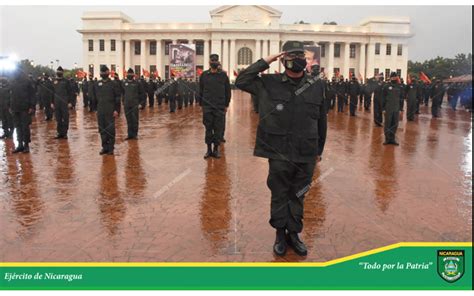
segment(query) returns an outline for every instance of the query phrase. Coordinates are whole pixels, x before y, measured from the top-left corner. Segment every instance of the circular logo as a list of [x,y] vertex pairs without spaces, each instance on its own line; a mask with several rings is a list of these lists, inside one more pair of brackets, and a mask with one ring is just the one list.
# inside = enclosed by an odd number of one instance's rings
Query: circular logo
[[278,111],[282,111],[284,109],[284,105],[282,104],[277,104],[276,107],[277,112]]

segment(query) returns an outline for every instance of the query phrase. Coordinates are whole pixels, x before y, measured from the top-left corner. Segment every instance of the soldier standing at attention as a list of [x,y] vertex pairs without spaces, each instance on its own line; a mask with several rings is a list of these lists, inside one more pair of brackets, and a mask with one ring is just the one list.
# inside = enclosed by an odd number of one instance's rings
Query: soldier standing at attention
[[336,87],[337,95],[337,111],[340,112],[344,112],[344,107],[346,99],[345,95],[346,93],[346,85],[343,79],[344,78],[340,78],[338,82]]
[[14,129],[12,115],[10,112],[10,87],[7,78],[0,78],[0,118],[2,122],[3,135],[0,138],[1,139],[12,139]]
[[[218,69],[220,64],[218,54],[210,54],[210,69],[203,72],[200,78],[200,88],[199,92],[200,102],[203,112],[203,123],[206,129],[205,136],[205,142],[207,146],[207,151],[204,157],[206,159],[210,157],[220,158],[219,147],[223,139],[225,120],[225,113],[229,104],[231,96],[231,92],[229,79],[227,75],[224,71]],[[213,144],[213,148],[210,146]]]
[[[296,253],[302,256],[307,255],[307,248],[298,235],[303,229],[303,211],[304,195],[310,188],[313,174],[317,161],[321,160],[321,155],[325,144],[327,125],[327,117],[324,107],[324,85],[322,81],[305,74],[306,61],[303,42],[297,41],[287,41],[283,46],[283,52],[261,59],[240,72],[236,80],[236,87],[257,96],[259,100],[259,112],[260,120],[258,125],[254,155],[269,159],[269,172],[267,184],[271,191],[271,212],[270,225],[276,229],[276,237],[273,249],[274,253],[280,256],[286,255],[287,247],[287,239]],[[258,74],[268,69],[271,63],[280,59],[286,70],[283,74]]]
[[176,110],[176,104],[178,92],[178,83],[172,74],[171,80],[170,78],[167,83],[169,85],[167,88],[167,95],[169,102],[170,113],[174,113]]
[[109,78],[109,69],[105,66],[101,66],[100,71],[101,80],[97,81],[94,85],[94,92],[97,99],[97,115],[98,127],[101,138],[102,150],[100,151],[100,155],[106,154],[110,155],[114,155],[115,133],[115,118],[118,117],[120,109],[120,102],[121,92],[116,83]]
[[390,83],[386,84],[383,89],[383,109],[385,113],[384,127],[385,141],[383,144],[386,145],[390,144],[398,146],[399,144],[396,140],[395,136],[397,131],[399,122],[400,104],[400,96],[402,95],[402,91],[401,86],[398,82],[398,76],[396,72],[392,72],[390,76]]
[[348,85],[348,93],[350,97],[350,116],[356,116],[355,111],[356,113],[357,104],[358,104],[357,100],[360,93],[360,86],[355,76],[354,75]]
[[50,121],[52,119],[53,113],[52,107],[51,107],[54,101],[54,87],[52,82],[49,78],[49,75],[45,73],[42,78],[39,84],[38,90],[39,94],[39,98],[44,109],[45,115],[45,119],[46,121]]
[[124,111],[127,123],[128,137],[124,140],[137,139],[138,134],[139,120],[139,108],[140,98],[143,94],[144,91],[140,83],[134,80],[134,71],[130,68],[127,72],[127,79],[123,83],[124,94],[123,98],[124,102]]
[[432,95],[431,93],[432,101],[432,105],[431,110],[433,118],[438,118],[439,116],[439,112],[446,89],[445,88],[439,79],[436,79],[435,83],[432,88]]
[[417,110],[418,100],[417,96],[418,92],[418,87],[414,77],[411,77],[411,78],[406,86],[406,92],[405,90],[407,101],[407,121],[414,121],[415,114],[417,114]]
[[56,77],[53,83],[54,91],[54,100],[51,106],[54,110],[57,124],[57,134],[55,139],[67,139],[67,134],[69,126],[69,110],[68,108],[72,106],[73,94],[71,81],[64,78],[63,75],[63,69],[60,65],[56,71]]
[[93,77],[91,74],[89,77],[88,88],[89,106],[89,110],[90,112],[94,112],[97,111],[97,99],[94,92],[95,90],[95,85],[97,81],[93,79]]
[[374,86],[374,121],[376,125],[376,126],[381,127],[383,126],[383,86],[384,88],[383,75],[382,77],[378,77],[376,82]]
[[29,144],[31,140],[31,135],[30,126],[32,122],[31,114],[34,114],[35,102],[35,90],[30,80],[18,70],[14,74],[13,80],[11,81],[10,94],[10,104],[9,104],[12,116],[14,127],[16,129],[18,145],[13,151],[13,153],[17,153],[21,152],[25,153],[29,153]]

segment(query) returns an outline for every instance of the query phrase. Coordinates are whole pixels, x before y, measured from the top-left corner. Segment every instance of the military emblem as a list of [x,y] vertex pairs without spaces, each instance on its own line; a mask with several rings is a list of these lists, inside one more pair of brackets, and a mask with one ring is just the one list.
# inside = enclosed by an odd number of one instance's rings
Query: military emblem
[[453,283],[458,280],[463,276],[465,270],[464,259],[464,250],[437,250],[437,271],[441,278],[442,278],[449,283]]
[[100,82],[98,84],[99,86],[103,86],[101,85],[104,83]]
[[282,111],[284,109],[284,105],[282,104],[277,104],[276,107],[277,112],[278,111]]

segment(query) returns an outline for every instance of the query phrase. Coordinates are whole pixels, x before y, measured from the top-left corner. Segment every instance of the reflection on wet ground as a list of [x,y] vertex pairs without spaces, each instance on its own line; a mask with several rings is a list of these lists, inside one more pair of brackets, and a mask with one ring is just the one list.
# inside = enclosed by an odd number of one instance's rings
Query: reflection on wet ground
[[71,115],[70,133],[67,141],[54,140],[55,122],[43,122],[42,113],[37,113],[32,126],[31,154],[12,155],[13,141],[0,142],[0,168],[1,172],[0,201],[2,237],[0,243],[2,261],[309,261],[325,261],[401,241],[471,241],[472,216],[472,134],[470,113],[463,111],[454,112],[444,107],[441,119],[432,120],[427,107],[422,106],[422,114],[413,122],[401,122],[397,135],[401,147],[383,146],[383,129],[374,127],[371,113],[359,109],[357,118],[330,111],[328,138],[323,159],[314,175],[315,185],[306,197],[304,230],[302,236],[309,248],[309,256],[301,258],[291,252],[284,258],[275,258],[272,252],[275,231],[268,225],[270,196],[266,183],[268,168],[267,160],[252,156],[258,115],[252,113],[249,95],[235,90],[227,118],[226,138],[221,159],[202,160],[205,149],[201,110],[197,105],[169,114],[166,104],[140,112],[140,141],[122,141],[126,136],[126,123],[123,114],[117,123],[116,156],[99,156],[100,142],[94,114],[80,109]]

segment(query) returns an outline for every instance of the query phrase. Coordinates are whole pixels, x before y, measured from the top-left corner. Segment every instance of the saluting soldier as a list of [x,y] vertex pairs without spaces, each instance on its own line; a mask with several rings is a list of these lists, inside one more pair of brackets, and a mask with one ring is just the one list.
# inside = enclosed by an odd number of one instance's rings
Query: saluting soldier
[[110,155],[114,155],[115,133],[115,118],[118,117],[120,109],[120,102],[121,92],[116,83],[109,78],[110,73],[108,67],[103,65],[100,69],[100,73],[101,79],[94,84],[94,92],[97,99],[97,113],[98,127],[101,138],[102,150],[100,151],[100,155],[106,154]]
[[124,140],[137,139],[138,134],[139,120],[139,107],[140,99],[144,91],[141,84],[134,79],[134,71],[130,68],[127,72],[127,78],[123,84],[124,94],[123,98],[124,102],[124,111],[127,123],[128,137]]
[[[307,254],[307,248],[298,235],[303,229],[303,208],[304,196],[311,186],[313,173],[316,165],[316,161],[321,159],[326,137],[327,117],[323,104],[324,98],[324,83],[319,79],[305,74],[306,61],[303,42],[297,41],[287,41],[283,46],[283,52],[261,59],[240,72],[236,80],[237,87],[258,97],[260,122],[258,126],[256,144],[253,155],[269,159],[269,172],[267,184],[271,191],[271,212],[270,225],[276,229],[276,237],[273,251],[280,256],[286,255],[287,247],[287,239],[297,254],[304,256]],[[270,64],[280,58],[286,70],[283,74],[258,74],[269,68]]]
[[383,91],[383,109],[385,113],[384,128],[385,140],[384,145],[390,144],[399,146],[399,144],[396,140],[396,134],[398,127],[399,122],[400,104],[400,96],[402,95],[402,91],[401,86],[398,82],[398,76],[396,72],[392,72],[390,76],[390,83],[384,86]]
[[72,106],[73,95],[72,85],[71,81],[68,80],[63,77],[63,69],[60,65],[56,71],[56,77],[53,83],[54,91],[54,97],[53,104],[50,106],[54,109],[57,126],[57,134],[55,139],[67,139],[67,134],[69,126],[69,112],[68,108]]

